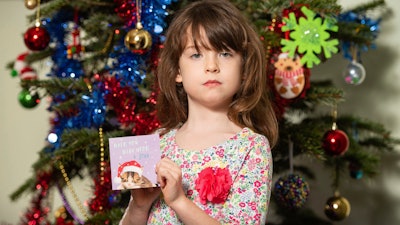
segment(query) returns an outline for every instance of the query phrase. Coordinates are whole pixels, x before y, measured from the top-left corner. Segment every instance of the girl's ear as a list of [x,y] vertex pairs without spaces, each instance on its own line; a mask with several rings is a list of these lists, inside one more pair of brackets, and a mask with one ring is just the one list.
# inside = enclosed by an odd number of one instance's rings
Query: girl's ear
[[176,76],[175,81],[178,83],[182,83],[182,76],[180,74],[180,69],[179,72]]

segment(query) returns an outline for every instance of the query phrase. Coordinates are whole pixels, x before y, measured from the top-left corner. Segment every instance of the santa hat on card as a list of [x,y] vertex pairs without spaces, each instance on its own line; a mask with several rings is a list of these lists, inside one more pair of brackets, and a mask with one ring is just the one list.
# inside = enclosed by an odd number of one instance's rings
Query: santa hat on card
[[142,166],[137,162],[134,160],[132,160],[119,165],[118,170],[117,176],[115,179],[115,181],[119,183],[121,182],[121,178],[120,178],[123,173],[128,172],[134,172],[138,173],[139,176],[142,176],[143,170]]

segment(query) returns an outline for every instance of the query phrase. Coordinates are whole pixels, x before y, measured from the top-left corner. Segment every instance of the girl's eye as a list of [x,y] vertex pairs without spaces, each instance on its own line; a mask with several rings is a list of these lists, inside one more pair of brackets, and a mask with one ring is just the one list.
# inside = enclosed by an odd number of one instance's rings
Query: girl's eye
[[190,56],[192,58],[197,58],[195,59],[200,58],[201,54],[199,53],[195,53]]
[[223,57],[229,57],[233,56],[233,54],[229,52],[223,52],[219,54]]

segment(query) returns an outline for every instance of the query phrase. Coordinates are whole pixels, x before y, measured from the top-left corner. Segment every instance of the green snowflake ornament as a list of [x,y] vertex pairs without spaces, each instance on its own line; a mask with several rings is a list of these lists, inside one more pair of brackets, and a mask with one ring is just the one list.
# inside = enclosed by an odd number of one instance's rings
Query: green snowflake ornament
[[290,36],[291,40],[283,39],[281,40],[282,52],[288,52],[289,56],[293,57],[297,52],[303,55],[301,61],[305,65],[310,69],[314,64],[317,65],[321,62],[317,55],[321,53],[322,49],[326,58],[330,58],[333,53],[338,53],[338,48],[336,47],[339,43],[338,39],[327,40],[331,37],[328,31],[338,32],[338,27],[334,19],[327,19],[323,20],[319,17],[315,18],[316,13],[304,6],[301,9],[306,18],[302,17],[298,18],[298,24],[294,13],[289,13],[289,18],[282,18],[285,24],[282,28],[282,32],[291,31]]

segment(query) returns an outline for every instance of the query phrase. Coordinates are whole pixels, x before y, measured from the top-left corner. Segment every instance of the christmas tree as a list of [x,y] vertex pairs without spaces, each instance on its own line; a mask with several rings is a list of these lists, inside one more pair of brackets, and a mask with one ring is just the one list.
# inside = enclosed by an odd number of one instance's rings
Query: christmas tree
[[[153,83],[158,60],[158,53],[162,48],[163,36],[175,11],[192,1],[154,0],[97,0],[79,1],[57,0],[25,0],[25,6],[35,12],[29,18],[30,23],[23,39],[28,51],[19,54],[9,65],[12,75],[20,78],[21,92],[18,97],[22,107],[33,108],[46,98],[50,99],[48,110],[51,118],[47,144],[39,151],[40,159],[33,164],[34,174],[11,195],[11,199],[19,199],[24,192],[32,195],[31,204],[21,219],[21,224],[116,224],[121,217],[129,199],[129,192],[111,190],[111,178],[109,165],[108,138],[147,134],[156,130],[159,124],[155,115],[157,88]],[[312,81],[312,69],[325,62],[335,54],[340,54],[350,62],[343,79],[350,85],[361,85],[365,77],[365,70],[361,62],[361,54],[374,47],[386,6],[384,1],[372,1],[345,12],[336,1],[300,0],[284,1],[272,0],[256,1],[230,0],[251,20],[264,43],[269,63],[267,70],[280,125],[280,141],[273,151],[275,176],[279,178],[274,185],[271,207],[280,218],[279,224],[328,224],[345,219],[350,212],[350,203],[340,192],[340,181],[349,177],[356,179],[375,175],[378,171],[379,153],[392,150],[398,141],[380,124],[350,115],[340,115],[340,102],[344,100],[344,93],[329,81]],[[313,178],[314,171],[306,166],[295,163],[295,159],[302,156],[311,157],[333,171],[332,186],[332,196],[326,196],[325,218],[320,218],[305,206],[308,197],[311,193],[307,180]],[[93,198],[80,200],[71,181],[88,175],[93,181]],[[49,193],[57,190],[64,202],[55,220],[49,212],[53,206],[48,202]],[[34,70],[37,62],[49,62],[47,76],[39,78]],[[367,17],[369,11],[381,12],[375,18]],[[72,203],[65,196],[65,192],[70,192],[74,198]],[[79,213],[73,210],[72,204],[76,203]]]

